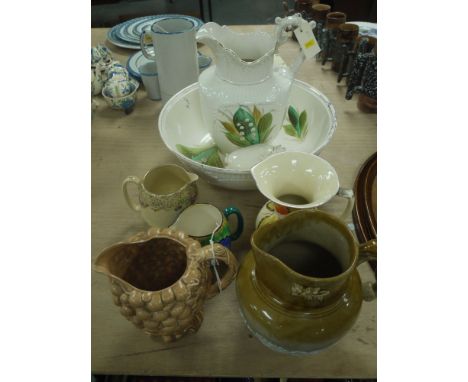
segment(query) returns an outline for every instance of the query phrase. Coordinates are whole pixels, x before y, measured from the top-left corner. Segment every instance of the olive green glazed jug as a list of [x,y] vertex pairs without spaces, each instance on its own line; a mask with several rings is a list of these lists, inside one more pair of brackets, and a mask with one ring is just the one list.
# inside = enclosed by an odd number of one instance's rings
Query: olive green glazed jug
[[251,237],[252,250],[245,256],[239,270],[236,282],[236,287],[241,313],[250,331],[268,347],[276,351],[297,354],[307,354],[319,351],[333,344],[346,334],[353,325],[358,316],[363,299],[372,301],[376,296],[376,284],[366,285],[364,289],[356,267],[367,260],[376,260],[377,244],[375,239],[359,246],[345,224],[336,217],[318,210],[304,210],[291,213],[283,219],[259,227]]

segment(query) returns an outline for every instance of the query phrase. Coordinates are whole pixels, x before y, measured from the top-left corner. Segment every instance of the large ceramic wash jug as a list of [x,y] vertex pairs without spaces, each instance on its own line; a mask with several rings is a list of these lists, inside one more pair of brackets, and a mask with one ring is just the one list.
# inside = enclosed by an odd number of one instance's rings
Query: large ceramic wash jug
[[261,31],[246,33],[237,33],[226,27],[212,22],[207,23],[197,32],[196,39],[210,48],[214,54],[216,64],[202,72],[199,77],[200,91],[200,99],[204,120],[214,140],[222,152],[229,153],[240,148],[271,141],[280,131],[287,107],[287,101],[295,73],[306,58],[301,51],[289,69],[276,55],[280,45],[289,39],[285,31],[288,27],[311,28],[316,22],[309,23],[298,14],[296,15],[277,19],[274,34]]
[[362,283],[356,267],[367,260],[376,260],[377,242],[373,240],[358,246],[352,234],[343,222],[334,216],[318,210],[303,210],[294,212],[284,218],[269,224],[263,225],[254,232],[251,239],[252,250],[244,257],[236,281],[236,287],[241,313],[250,331],[266,345],[276,351],[297,354],[305,354],[317,352],[335,343],[350,330],[358,316],[363,300],[370,301],[376,298],[376,283]]
[[[115,244],[102,251],[98,256],[94,265],[95,271],[103,273],[109,276],[114,303],[120,307],[121,314],[136,326],[152,336],[161,338],[165,342],[170,342],[178,339],[187,334],[198,330],[203,320],[203,304],[206,299],[215,296],[235,279],[237,271],[237,260],[227,248],[218,243],[202,247],[200,243],[182,232],[172,228],[160,228],[152,227],[146,232],[140,232],[126,241]],[[215,259],[225,263],[227,271],[220,279],[214,277],[210,263]]]

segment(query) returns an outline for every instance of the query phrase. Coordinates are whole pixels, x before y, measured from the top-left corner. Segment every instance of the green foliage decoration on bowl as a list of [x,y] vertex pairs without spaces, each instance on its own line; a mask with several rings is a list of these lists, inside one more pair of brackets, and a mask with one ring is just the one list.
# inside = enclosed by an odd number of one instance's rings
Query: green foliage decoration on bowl
[[224,168],[224,165],[219,155],[219,148],[215,145],[207,147],[188,147],[181,144],[176,144],[176,147],[179,152],[190,159],[191,159],[200,163],[208,165],[213,167]]
[[308,131],[307,114],[306,110],[304,110],[299,114],[295,108],[291,105],[288,109],[288,117],[291,124],[284,125],[283,128],[286,134],[297,138],[301,140],[306,136]]
[[228,140],[235,145],[241,147],[246,147],[265,142],[273,129],[272,124],[272,114],[269,112],[262,115],[261,111],[254,105],[252,110],[245,106],[239,106],[238,108],[232,117],[225,114],[229,121],[220,121],[226,131],[225,130],[225,135]]

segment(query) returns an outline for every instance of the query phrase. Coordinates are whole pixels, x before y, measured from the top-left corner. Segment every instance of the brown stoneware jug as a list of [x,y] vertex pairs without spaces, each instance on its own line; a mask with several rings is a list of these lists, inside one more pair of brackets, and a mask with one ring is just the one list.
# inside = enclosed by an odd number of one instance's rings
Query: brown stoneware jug
[[333,60],[334,53],[337,47],[337,38],[338,30],[340,25],[346,22],[347,15],[342,12],[331,12],[327,14],[325,28],[322,32],[321,36],[320,47],[322,48],[321,55],[322,66],[328,61]]
[[[197,332],[203,320],[203,306],[205,299],[214,297],[234,280],[237,272],[237,260],[228,248],[218,244],[204,246],[181,231],[169,228],[158,228],[152,227],[146,232],[142,232],[123,242],[115,244],[101,252],[95,261],[94,270],[109,276],[114,303],[120,307],[121,314],[139,328],[143,329],[147,334],[161,338],[165,342],[171,342],[190,332]],[[217,281],[212,273],[211,262],[216,260],[225,263],[227,269],[224,275]]]
[[[321,48],[322,37],[322,33],[325,26],[327,15],[331,9],[330,5],[324,4],[315,4],[312,6],[311,17],[316,23],[316,27],[313,30],[314,34],[319,45]],[[320,53],[316,56],[318,60]]]
[[241,265],[236,282],[237,293],[242,315],[250,331],[267,346],[273,350],[293,354],[307,354],[319,351],[337,342],[353,325],[358,316],[363,300],[373,300],[376,296],[376,285],[369,283],[363,285],[356,267],[363,262],[372,259],[376,259],[377,244],[374,240],[358,246],[352,234],[344,223],[334,216],[318,210],[304,210],[290,213],[282,219],[259,227],[253,234],[251,240],[252,249],[245,257]]

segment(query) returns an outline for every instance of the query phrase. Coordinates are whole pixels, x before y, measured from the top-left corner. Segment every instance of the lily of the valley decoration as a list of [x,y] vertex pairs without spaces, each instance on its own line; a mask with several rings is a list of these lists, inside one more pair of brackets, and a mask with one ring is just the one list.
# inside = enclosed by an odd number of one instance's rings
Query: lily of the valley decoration
[[180,153],[191,159],[200,163],[215,167],[224,168],[224,165],[219,155],[219,148],[215,145],[207,147],[188,147],[177,143],[176,147]]
[[237,110],[232,117],[224,114],[228,119],[228,121],[220,121],[225,130],[225,135],[228,140],[235,145],[241,147],[246,147],[265,142],[273,129],[272,124],[272,114],[269,112],[262,115],[261,111],[254,105],[252,110],[245,106],[239,106]]
[[288,117],[291,124],[284,125],[283,128],[286,134],[297,138],[301,140],[307,135],[308,129],[307,114],[306,109],[299,114],[293,106],[289,106],[288,111]]

